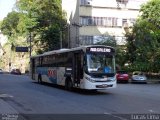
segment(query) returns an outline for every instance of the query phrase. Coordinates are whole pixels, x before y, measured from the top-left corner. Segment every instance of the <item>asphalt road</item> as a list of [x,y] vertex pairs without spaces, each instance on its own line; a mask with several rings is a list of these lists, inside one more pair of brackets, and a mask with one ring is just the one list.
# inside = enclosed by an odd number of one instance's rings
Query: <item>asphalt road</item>
[[[68,118],[69,120],[74,119],[83,118],[83,120],[87,119],[88,120],[92,119],[93,120],[98,118],[99,120],[104,119],[104,120],[113,119],[117,120],[138,119],[144,119],[144,120],[153,118],[160,120],[160,84],[118,84],[117,88],[113,89],[103,90],[96,92],[84,91],[75,89],[75,90],[71,92],[66,90],[62,87],[52,85],[48,84],[40,85],[33,81],[27,76],[21,75],[17,76],[19,75],[0,74],[0,115],[1,113],[0,119],[3,118],[3,119],[8,117],[11,118],[13,117],[17,119],[20,118],[25,120],[30,118],[35,119],[39,118],[46,119],[53,119],[53,115],[56,120],[60,116],[59,120],[62,118]],[[11,114],[10,116],[6,116],[6,114]],[[18,114],[22,114],[22,118]],[[155,115],[153,116],[147,116],[149,115]]]

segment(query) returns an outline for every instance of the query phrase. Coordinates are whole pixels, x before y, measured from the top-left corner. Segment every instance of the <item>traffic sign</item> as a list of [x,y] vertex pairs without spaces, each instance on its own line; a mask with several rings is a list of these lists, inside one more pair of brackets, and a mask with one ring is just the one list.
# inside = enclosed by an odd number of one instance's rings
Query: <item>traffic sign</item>
[[16,47],[16,52],[28,52],[28,50],[29,52],[28,47]]

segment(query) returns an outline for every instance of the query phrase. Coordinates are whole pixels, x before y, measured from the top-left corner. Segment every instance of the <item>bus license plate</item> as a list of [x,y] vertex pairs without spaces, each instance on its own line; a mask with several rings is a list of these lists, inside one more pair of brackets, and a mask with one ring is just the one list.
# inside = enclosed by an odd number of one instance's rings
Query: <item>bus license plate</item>
[[112,87],[114,85],[101,84],[103,85],[96,85],[97,88],[103,88]]

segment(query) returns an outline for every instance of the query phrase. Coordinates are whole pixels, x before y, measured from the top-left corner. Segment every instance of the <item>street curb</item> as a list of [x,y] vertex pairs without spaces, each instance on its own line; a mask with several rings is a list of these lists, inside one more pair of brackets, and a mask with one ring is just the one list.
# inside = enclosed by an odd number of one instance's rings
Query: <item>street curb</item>
[[147,80],[147,83],[156,84],[160,83],[160,80]]
[[[160,79],[148,79],[147,82],[147,84],[160,84]],[[129,79],[129,83],[132,83],[131,80],[132,79]]]

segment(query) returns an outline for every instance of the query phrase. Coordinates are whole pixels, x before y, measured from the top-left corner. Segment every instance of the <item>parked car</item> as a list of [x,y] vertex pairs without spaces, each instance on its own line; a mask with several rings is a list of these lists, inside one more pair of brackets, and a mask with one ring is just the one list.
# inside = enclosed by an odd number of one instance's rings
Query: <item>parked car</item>
[[128,83],[129,79],[129,76],[127,72],[123,70],[119,70],[118,72],[117,70],[116,79],[117,77],[117,82],[124,82]]
[[133,72],[131,79],[132,84],[133,83],[136,82],[143,83],[147,83],[147,77],[146,76],[143,72],[139,71],[134,71],[136,72]]
[[18,69],[12,69],[11,72],[11,74],[20,75],[21,75],[21,71]]

